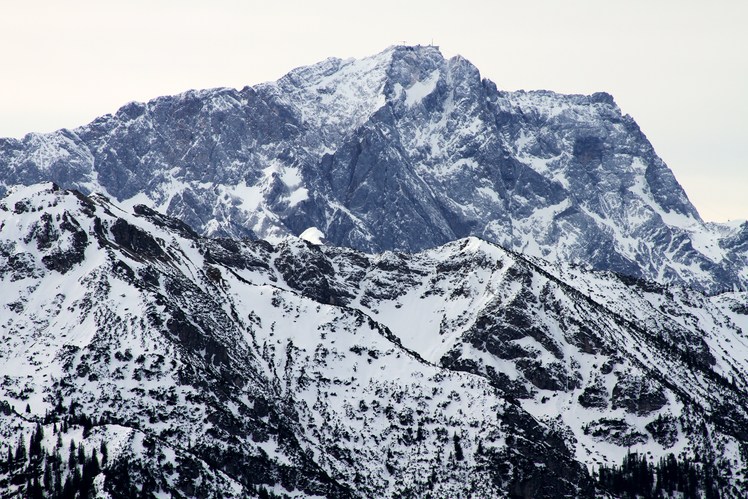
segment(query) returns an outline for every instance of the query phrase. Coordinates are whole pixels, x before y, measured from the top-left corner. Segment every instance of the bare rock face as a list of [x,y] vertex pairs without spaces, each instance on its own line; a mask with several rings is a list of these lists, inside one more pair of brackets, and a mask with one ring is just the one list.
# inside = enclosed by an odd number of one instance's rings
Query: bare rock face
[[[54,218],[48,213],[43,213],[39,218],[38,222],[32,225],[23,239],[26,244],[34,243],[37,250],[45,253],[41,261],[47,269],[57,271],[63,274],[67,272],[74,266],[84,261],[84,251],[88,243],[88,236],[75,219],[68,212],[64,212]],[[24,201],[15,204],[15,214],[25,213],[29,207]]]
[[[547,91],[501,91],[464,57],[445,59],[436,47],[394,47],[360,60],[331,59],[292,71],[278,81],[245,88],[195,91],[128,105],[85,126],[44,135],[30,134],[20,140],[0,139],[0,190],[47,180],[88,193],[98,190],[119,201],[143,202],[183,221],[205,236],[264,238],[275,242],[315,226],[324,232],[329,243],[369,252],[418,251],[472,235],[535,256],[715,292],[747,288],[746,227],[725,227],[705,224],[672,174],[632,118],[621,111],[609,94],[563,95]],[[710,239],[721,241],[716,249],[706,248],[699,242]]]
[[677,442],[679,433],[676,418],[668,415],[663,416],[661,415],[647,424],[646,428],[656,442],[666,448],[670,448]]
[[623,408],[629,412],[640,416],[649,414],[662,408],[667,404],[667,398],[662,387],[654,381],[636,376],[622,375],[614,387],[612,393],[612,409]]
[[537,361],[529,361],[525,359],[520,359],[515,363],[526,379],[536,387],[542,390],[563,391],[570,391],[578,387],[579,379],[574,377],[570,377],[563,365],[557,362],[552,362],[547,364],[543,364]]
[[621,419],[614,419],[604,418],[588,424],[584,428],[585,434],[589,435],[596,440],[613,444],[622,447],[630,447],[639,444],[644,444],[648,442],[649,436],[637,430],[625,421]]
[[609,406],[609,401],[610,395],[603,383],[603,378],[596,378],[594,383],[586,387],[578,398],[578,401],[581,406],[588,408],[607,409]]

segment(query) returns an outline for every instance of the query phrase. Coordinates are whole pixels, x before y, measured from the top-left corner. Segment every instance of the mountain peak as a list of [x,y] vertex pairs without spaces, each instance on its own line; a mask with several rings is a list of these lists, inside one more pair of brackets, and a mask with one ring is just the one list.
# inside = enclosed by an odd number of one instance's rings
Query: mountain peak
[[463,57],[444,58],[438,47],[394,45],[375,55],[359,59],[330,59],[291,71],[278,81],[245,88],[196,91],[125,106],[118,112],[72,131],[34,136],[32,140],[0,142],[0,183],[5,186],[52,180],[65,187],[102,192],[129,205],[144,204],[179,218],[205,235],[279,239],[318,226],[330,243],[368,251],[416,251],[472,235],[540,258],[578,263],[635,276],[689,285],[709,291],[745,287],[748,262],[736,243],[720,247],[721,235],[704,224],[678,182],[631,117],[623,114],[609,94],[567,95],[546,91],[500,91]]

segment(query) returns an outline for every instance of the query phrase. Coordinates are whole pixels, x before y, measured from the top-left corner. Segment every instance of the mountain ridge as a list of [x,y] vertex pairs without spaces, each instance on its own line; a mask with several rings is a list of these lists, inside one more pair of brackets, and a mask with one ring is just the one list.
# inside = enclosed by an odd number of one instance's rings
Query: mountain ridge
[[[53,434],[52,422],[68,421],[73,407],[75,417],[63,437],[66,446],[73,438],[89,450],[110,439],[110,464],[102,488],[115,496],[131,494],[119,472],[130,468],[132,484],[143,490],[172,490],[191,495],[200,490],[211,496],[243,496],[259,489],[283,494],[343,497],[425,490],[448,496],[463,490],[466,484],[492,496],[526,480],[525,473],[539,479],[533,467],[501,476],[478,468],[470,454],[450,479],[428,477],[456,460],[445,455],[454,448],[452,433],[464,435],[463,450],[475,449],[468,423],[484,430],[484,460],[498,459],[504,451],[501,436],[506,430],[543,432],[527,414],[504,401],[487,382],[466,374],[447,372],[400,349],[394,336],[360,310],[315,302],[282,283],[283,275],[295,275],[319,299],[315,267],[305,274],[288,274],[274,258],[291,263],[297,250],[310,249],[297,240],[281,249],[262,242],[208,241],[146,208],[129,215],[102,197],[89,198],[46,185],[17,192],[3,208],[2,278],[9,290],[19,290],[12,302],[2,338],[10,348],[2,355],[3,399],[12,401],[0,429],[6,437],[34,428],[23,420],[43,421],[47,434]],[[531,456],[514,461],[512,468],[540,462],[575,477],[570,485],[540,478],[534,490],[579,491],[592,486],[579,465],[563,457],[566,448],[540,443],[519,453]],[[55,266],[58,254],[82,255],[72,267]],[[382,457],[381,441],[391,442],[395,454]],[[85,245],[70,245],[80,232],[88,234]],[[452,400],[452,384],[462,392],[462,400]],[[82,434],[80,425],[92,420],[95,426]],[[430,439],[413,434],[411,424]],[[403,453],[422,464],[399,459]],[[173,467],[163,468],[163,454]],[[477,475],[461,479],[471,468]],[[17,238],[10,226],[25,234]]]
[[742,250],[748,237],[744,227],[705,225],[670,171],[631,117],[622,113],[609,94],[564,95],[546,91],[500,91],[463,57],[443,58],[436,47],[394,46],[370,58],[327,61],[292,71],[280,80],[243,88],[195,91],[133,104],[78,129],[0,142],[0,162],[8,167],[0,179],[4,186],[49,180],[87,192],[100,191],[128,205],[143,203],[184,220],[202,234],[271,239],[299,234],[311,226],[319,227],[332,243],[371,252],[390,249],[416,251],[471,234],[544,259],[573,262],[659,281],[686,284],[711,292],[746,288],[748,263]]
[[[9,347],[0,357],[1,398],[10,404],[0,415],[0,430],[9,442],[43,422],[45,434],[54,435],[64,420],[71,424],[62,434],[63,446],[74,439],[90,452],[104,440],[112,443],[101,487],[115,496],[127,495],[127,486],[222,496],[256,495],[261,490],[278,494],[323,496],[513,494],[552,497],[561,494],[590,497],[603,493],[589,472],[599,466],[617,464],[632,450],[650,453],[655,460],[671,454],[712,468],[722,494],[737,493],[746,482],[748,338],[744,291],[709,297],[690,289],[550,263],[507,250],[473,237],[418,253],[364,254],[349,248],[311,244],[293,236],[277,242],[204,238],[174,219],[140,206],[129,211],[102,196],[87,196],[48,184],[17,189],[0,204],[0,278],[4,284],[2,341]],[[131,469],[131,484],[118,480],[124,469]],[[51,451],[55,440],[50,435],[43,445]]]
[[547,91],[502,91],[464,57],[444,58],[436,46],[395,46],[366,59],[332,59],[294,70],[277,81],[244,88],[199,90],[128,105],[76,129],[0,141],[0,315],[0,483],[0,489],[28,497],[52,490],[60,498],[74,490],[113,497],[154,494],[215,497],[458,497],[618,497],[631,465],[644,476],[639,494],[684,492],[712,497],[738,497],[748,486],[748,224],[706,224],[632,117],[624,114],[609,94],[565,95]]

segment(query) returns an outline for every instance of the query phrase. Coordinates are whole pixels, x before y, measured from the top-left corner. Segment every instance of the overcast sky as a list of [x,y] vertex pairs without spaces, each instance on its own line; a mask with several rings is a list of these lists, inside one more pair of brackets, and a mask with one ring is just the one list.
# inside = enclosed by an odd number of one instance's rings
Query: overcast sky
[[567,93],[611,92],[624,112],[632,115],[676,176],[705,220],[748,219],[748,24],[748,0],[677,1],[649,0],[460,1],[456,2],[379,0],[375,2],[336,1],[140,0],[54,0],[2,1],[0,20],[0,136],[20,137],[28,131],[43,132],[82,125],[133,100],[141,101],[190,89],[222,86],[239,87],[277,79],[291,69],[330,57],[363,57],[400,43],[439,45],[445,56],[463,54],[502,89],[547,89]]

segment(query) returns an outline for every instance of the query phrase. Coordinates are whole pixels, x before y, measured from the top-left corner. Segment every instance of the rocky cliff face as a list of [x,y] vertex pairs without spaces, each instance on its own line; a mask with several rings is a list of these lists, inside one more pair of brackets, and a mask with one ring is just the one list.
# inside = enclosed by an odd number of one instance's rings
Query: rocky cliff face
[[684,192],[631,117],[623,114],[608,94],[562,95],[549,92],[505,92],[481,77],[478,69],[462,58],[444,59],[436,47],[394,47],[361,61],[332,59],[293,71],[276,82],[243,88],[194,91],[145,103],[132,103],[81,128],[0,141],[0,180],[6,187],[47,180],[88,193],[100,191],[130,206],[141,203],[178,217],[204,235],[263,238],[275,241],[313,226],[321,228],[332,244],[368,251],[418,251],[472,235],[551,261],[571,262],[668,283],[680,283],[711,292],[745,288],[748,280],[744,227],[717,227],[704,224]]
[[[670,453],[714,466],[723,495],[744,491],[748,443],[748,343],[745,293],[727,293],[711,298],[692,290],[556,264],[514,253],[473,237],[415,254],[389,252],[371,254],[289,238],[274,243],[203,238],[181,222],[140,205],[128,210],[101,196],[86,196],[47,184],[14,190],[0,205],[0,270],[3,349],[0,353],[0,414],[1,454],[41,425],[45,436],[39,445],[51,453],[75,440],[88,454],[107,441],[110,456],[94,484],[114,497],[161,491],[190,496],[314,495],[331,497],[456,496],[592,497],[600,493],[589,470],[602,463],[619,463],[628,449],[641,450],[656,460]],[[0,467],[0,483],[12,493],[24,490],[26,468]]]

